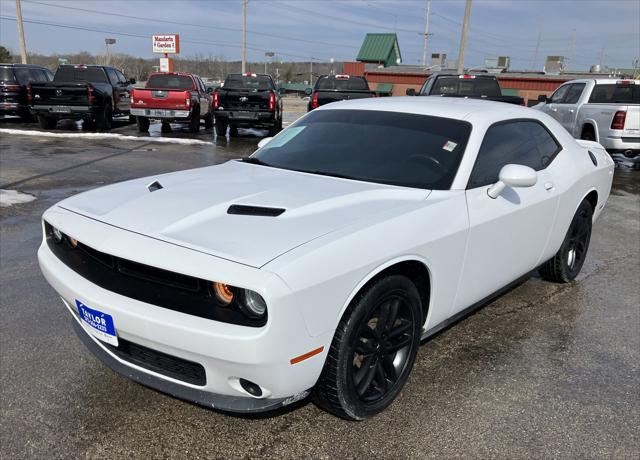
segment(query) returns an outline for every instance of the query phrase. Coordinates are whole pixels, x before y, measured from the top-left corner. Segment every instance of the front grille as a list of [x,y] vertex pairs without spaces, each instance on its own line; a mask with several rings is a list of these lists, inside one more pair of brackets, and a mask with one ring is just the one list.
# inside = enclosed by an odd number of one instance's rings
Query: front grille
[[222,322],[253,327],[260,327],[266,325],[267,315],[257,319],[246,316],[241,312],[235,301],[229,306],[220,306],[210,288],[211,282],[206,280],[154,267],[104,253],[78,241],[77,247],[72,247],[67,236],[63,234],[63,241],[59,243],[54,242],[51,225],[45,222],[45,230],[48,247],[62,262],[85,279],[105,289],[136,300],[183,313]]
[[195,385],[204,386],[206,383],[206,376],[204,367],[200,364],[160,352],[126,340],[118,338],[119,343],[118,347],[103,343],[113,354],[126,361],[151,371],[179,380]]

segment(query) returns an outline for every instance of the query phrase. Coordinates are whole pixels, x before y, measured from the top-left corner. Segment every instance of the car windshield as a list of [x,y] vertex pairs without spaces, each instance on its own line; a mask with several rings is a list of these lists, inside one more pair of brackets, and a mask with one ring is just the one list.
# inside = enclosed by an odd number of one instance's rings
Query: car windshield
[[237,74],[235,75],[229,75],[226,79],[223,86],[224,88],[233,89],[241,89],[257,91],[263,91],[272,89],[270,78],[267,76],[254,74],[249,76]]
[[14,68],[5,66],[6,67],[0,67],[0,82],[5,82],[12,83],[16,82],[14,74],[13,69]]
[[256,152],[249,160],[256,163],[286,169],[371,182],[417,188],[446,190],[450,187],[463,155],[471,130],[471,124],[463,121],[439,117],[384,111],[354,110],[334,110],[316,110],[298,121]]
[[501,91],[496,80],[489,78],[478,77],[472,78],[461,78],[455,76],[453,77],[439,77],[436,81],[430,95],[448,95],[471,96],[477,96],[496,97],[501,96]]
[[64,67],[59,67],[54,77],[54,81],[84,82],[106,83],[107,81],[106,75],[103,69],[99,67],[69,66],[62,66]]
[[361,77],[352,77],[346,76],[344,77],[321,77],[317,82],[316,89],[321,90],[370,90],[365,79]]
[[149,88],[168,89],[189,90],[194,88],[194,84],[190,77],[179,75],[153,75],[148,79],[147,86]]

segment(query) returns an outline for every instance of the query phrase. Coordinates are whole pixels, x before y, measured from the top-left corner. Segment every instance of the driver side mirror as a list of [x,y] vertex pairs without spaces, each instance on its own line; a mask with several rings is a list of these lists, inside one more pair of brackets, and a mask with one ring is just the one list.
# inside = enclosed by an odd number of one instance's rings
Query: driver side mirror
[[306,96],[311,96],[312,92],[312,88],[306,88],[304,92]]
[[136,79],[134,78],[130,78],[129,83],[133,85],[134,84],[136,84]]
[[264,137],[266,138],[261,139],[258,144],[258,148],[262,148],[263,147],[270,142],[273,138],[274,137]]
[[514,164],[509,164],[502,167],[499,173],[499,180],[487,190],[487,194],[493,199],[496,199],[504,190],[507,186],[514,187],[529,187],[534,186],[537,182],[537,172],[532,168],[527,166]]
[[214,92],[214,88],[210,86],[208,87],[206,87],[206,93],[211,94]]
[[406,91],[406,95],[409,96],[415,96],[416,94],[416,90],[413,88],[407,88]]
[[546,95],[539,95],[537,99],[539,103],[547,103],[549,99],[548,98]]

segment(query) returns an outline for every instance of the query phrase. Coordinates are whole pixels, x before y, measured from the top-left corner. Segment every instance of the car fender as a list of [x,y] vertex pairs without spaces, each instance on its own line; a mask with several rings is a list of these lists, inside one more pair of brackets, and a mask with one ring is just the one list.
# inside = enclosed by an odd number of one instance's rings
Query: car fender
[[585,126],[589,125],[593,128],[595,135],[595,142],[599,142],[599,138],[600,136],[598,128],[597,123],[594,119],[590,118],[586,118],[582,120],[579,120],[578,124],[579,128],[579,132],[576,132],[576,138],[580,138],[584,129]]
[[[430,293],[434,286],[433,277],[434,275],[431,270],[429,261],[422,256],[415,254],[408,254],[391,259],[380,265],[379,265],[365,275],[349,294],[338,313],[336,320],[336,325],[338,324],[347,309],[355,297],[362,289],[369,282],[383,271],[390,267],[403,262],[420,262],[427,270],[429,275],[430,289]],[[428,318],[431,311],[430,305],[432,297],[430,294],[429,299],[429,304],[427,307],[427,313],[424,324]]]

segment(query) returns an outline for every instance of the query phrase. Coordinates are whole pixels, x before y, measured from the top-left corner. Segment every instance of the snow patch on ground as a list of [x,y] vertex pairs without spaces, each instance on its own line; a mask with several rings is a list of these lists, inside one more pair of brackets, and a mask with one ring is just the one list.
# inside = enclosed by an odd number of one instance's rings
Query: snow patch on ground
[[0,189],[0,207],[8,207],[17,204],[27,203],[36,199],[36,197],[32,195],[24,193],[19,192],[15,190],[10,190]]
[[113,133],[58,133],[38,131],[13,129],[0,129],[1,134],[21,135],[39,137],[68,138],[95,139],[110,139],[132,141],[179,144],[202,145],[212,145],[212,142],[195,139],[190,139],[163,137],[144,137],[130,136]]

